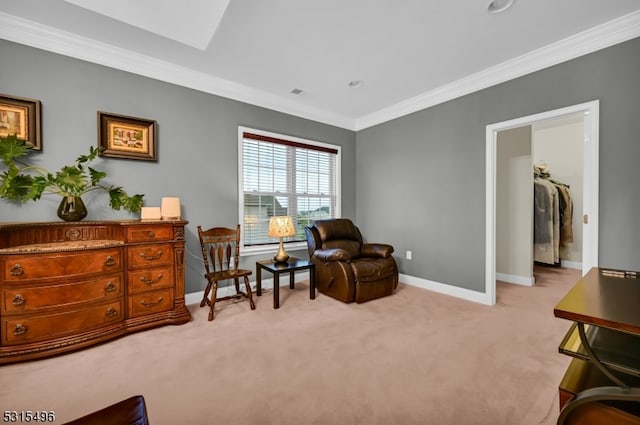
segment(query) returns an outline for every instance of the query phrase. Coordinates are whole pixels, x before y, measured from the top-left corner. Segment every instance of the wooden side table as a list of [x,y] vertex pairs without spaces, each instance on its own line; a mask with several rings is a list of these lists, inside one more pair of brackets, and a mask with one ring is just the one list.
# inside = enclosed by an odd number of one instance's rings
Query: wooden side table
[[256,293],[258,297],[262,295],[261,273],[263,269],[273,274],[274,285],[273,290],[273,309],[279,309],[279,276],[283,273],[289,273],[290,281],[289,287],[293,290],[295,283],[294,275],[296,271],[309,270],[310,290],[310,299],[315,299],[315,287],[314,264],[306,260],[290,257],[286,263],[282,263],[276,262],[272,259],[259,261],[256,262]]
[[[640,296],[640,272],[593,268],[576,283],[554,309],[554,316],[574,322],[559,347],[559,352],[574,357],[560,385],[560,402],[562,407],[557,424],[562,425],[580,407],[598,406],[596,403],[623,402],[625,407],[617,410],[618,420],[613,420],[611,416],[597,423],[635,424],[640,423],[640,417],[637,413],[640,405],[640,388],[637,383],[640,378],[640,311],[636,303]],[[630,419],[623,422],[620,418],[622,414]],[[634,406],[635,410],[626,411],[629,406]],[[597,380],[588,375],[596,373]]]

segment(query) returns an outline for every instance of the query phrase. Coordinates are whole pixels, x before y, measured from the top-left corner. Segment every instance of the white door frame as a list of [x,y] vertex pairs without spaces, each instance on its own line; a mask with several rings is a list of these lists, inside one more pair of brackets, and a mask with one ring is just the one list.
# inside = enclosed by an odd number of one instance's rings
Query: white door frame
[[[583,164],[584,176],[583,199],[583,213],[588,219],[588,225],[583,225],[582,274],[598,265],[598,236],[599,218],[598,214],[599,190],[599,100],[588,102],[498,123],[487,125],[486,130],[486,251],[485,296],[486,304],[492,305],[496,304],[496,236],[495,210],[496,194],[496,166],[497,132],[532,124],[539,121],[580,113],[584,114],[584,151]],[[575,219],[583,222],[583,215]]]

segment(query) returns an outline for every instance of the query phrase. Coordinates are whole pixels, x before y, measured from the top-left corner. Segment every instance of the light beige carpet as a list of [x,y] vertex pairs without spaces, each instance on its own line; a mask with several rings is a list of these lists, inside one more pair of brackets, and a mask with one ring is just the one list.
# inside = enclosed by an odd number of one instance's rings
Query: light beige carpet
[[251,311],[246,301],[220,303],[214,322],[207,322],[207,310],[191,305],[192,321],[182,326],[170,326],[130,335],[102,345],[58,357],[0,367],[0,407],[5,410],[54,410],[59,424],[135,394],[144,394],[152,425],[174,424],[295,425],[315,424],[430,425],[547,425],[555,423],[558,413],[557,386],[570,359],[558,353],[557,346],[570,324],[553,316],[553,307],[579,277],[578,270],[547,269],[537,276],[537,286],[529,287],[498,283],[498,305],[485,306],[402,284],[393,296],[359,305],[342,303],[321,294],[312,302],[305,283],[298,283],[295,290],[281,288],[281,309],[273,310],[271,292],[256,298],[257,310]]

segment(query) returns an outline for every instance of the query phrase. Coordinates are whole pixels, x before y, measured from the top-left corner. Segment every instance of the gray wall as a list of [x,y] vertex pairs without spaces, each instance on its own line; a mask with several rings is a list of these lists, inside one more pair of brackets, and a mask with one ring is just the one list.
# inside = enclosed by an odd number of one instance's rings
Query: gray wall
[[[485,126],[490,124],[598,99],[600,103],[600,190],[599,266],[640,270],[640,228],[636,219],[640,204],[638,161],[640,154],[640,39],[635,39],[481,91],[358,132],[356,140],[357,221],[367,237],[394,244],[401,272],[413,276],[483,292],[485,265]],[[405,250],[413,250],[413,261],[404,260]]]
[[[342,181],[343,216],[355,219],[367,240],[393,243],[401,273],[484,292],[485,250],[485,125],[597,99],[600,103],[600,266],[640,270],[640,228],[634,222],[640,205],[636,160],[640,157],[640,119],[640,38],[363,130],[353,132],[42,51],[0,40],[0,51],[4,59],[0,63],[0,93],[40,99],[43,103],[43,151],[40,155],[43,166],[58,168],[96,144],[96,110],[155,119],[159,124],[158,162],[105,159],[100,165],[111,173],[109,182],[123,185],[129,192],[146,194],[147,205],[158,205],[162,196],[180,196],[188,225],[187,293],[203,288],[195,225],[237,222],[237,165],[236,128],[238,124],[343,146]],[[0,220],[55,220],[56,199],[16,206],[0,200]],[[130,216],[109,210],[105,202],[89,202],[91,220]],[[404,260],[404,251],[413,250],[413,261]],[[247,258],[244,265],[250,267],[255,258]]]
[[[233,225],[238,222],[237,126],[242,125],[342,146],[342,210],[345,217],[355,217],[355,136],[354,132],[208,94],[9,42],[0,39],[0,93],[42,100],[43,152],[31,154],[40,164],[54,171],[88,151],[89,146],[97,146],[97,111],[102,111],[156,120],[158,124],[158,162],[105,158],[96,163],[96,168],[108,171],[107,183],[123,186],[130,193],[144,193],[147,206],[159,206],[162,196],[178,196],[181,200],[183,218],[190,221],[187,230],[186,293],[197,292],[204,288],[203,269],[197,238],[196,226]],[[0,199],[0,221],[36,221],[59,220],[55,212],[60,198],[50,196],[37,201],[19,206]],[[89,213],[86,219],[137,218],[124,211],[115,211],[109,208],[106,195],[85,197]],[[243,266],[253,269],[256,257],[243,258]],[[295,254],[306,257],[306,250]]]

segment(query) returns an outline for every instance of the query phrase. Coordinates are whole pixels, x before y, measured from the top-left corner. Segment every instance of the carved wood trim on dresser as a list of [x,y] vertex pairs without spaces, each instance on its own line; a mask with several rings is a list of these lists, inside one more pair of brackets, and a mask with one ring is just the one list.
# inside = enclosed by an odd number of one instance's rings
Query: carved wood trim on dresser
[[34,359],[63,353],[97,344],[133,332],[169,324],[182,324],[190,321],[190,314],[185,305],[184,270],[185,221],[154,221],[125,220],[117,221],[22,223],[0,223],[0,364]]

